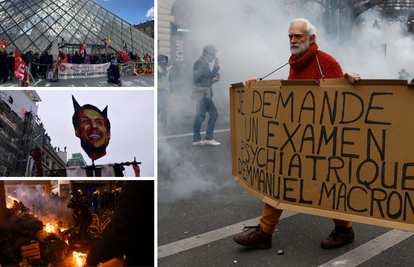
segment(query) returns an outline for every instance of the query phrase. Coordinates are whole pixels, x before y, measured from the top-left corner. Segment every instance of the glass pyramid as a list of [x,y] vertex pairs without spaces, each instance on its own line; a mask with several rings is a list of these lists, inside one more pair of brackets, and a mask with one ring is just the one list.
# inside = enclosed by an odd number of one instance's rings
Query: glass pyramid
[[117,51],[122,51],[126,43],[128,50],[141,57],[147,54],[151,56],[154,55],[154,39],[134,27],[130,24],[90,0],[0,0],[0,41],[4,36],[7,46],[7,52],[13,52],[16,47],[21,54],[30,50],[42,52],[46,50],[51,44],[54,38],[58,38],[58,42],[61,42],[63,37],[65,44],[81,45],[84,41],[88,45],[103,46],[108,35],[112,42],[110,46]]

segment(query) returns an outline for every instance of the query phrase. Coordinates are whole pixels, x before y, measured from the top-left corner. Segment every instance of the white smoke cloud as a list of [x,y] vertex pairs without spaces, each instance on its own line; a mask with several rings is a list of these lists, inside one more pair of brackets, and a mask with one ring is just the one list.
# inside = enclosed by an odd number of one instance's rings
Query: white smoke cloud
[[64,202],[57,202],[53,199],[47,194],[42,186],[38,185],[34,187],[27,187],[24,183],[17,185],[17,188],[11,192],[6,197],[6,202],[12,202],[8,196],[14,197],[23,203],[25,207],[29,209],[31,213],[35,214],[43,223],[45,226],[48,222],[54,224],[59,223],[67,226],[71,224],[72,216],[72,211],[67,208],[67,204],[68,200]]

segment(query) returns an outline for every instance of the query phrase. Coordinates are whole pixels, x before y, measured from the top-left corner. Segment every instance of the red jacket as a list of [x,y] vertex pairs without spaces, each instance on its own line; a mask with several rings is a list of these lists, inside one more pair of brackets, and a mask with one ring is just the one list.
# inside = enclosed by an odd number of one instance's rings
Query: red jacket
[[315,55],[315,51],[316,52],[322,72],[325,78],[343,78],[344,76],[341,68],[339,64],[333,57],[326,53],[318,50],[317,51],[318,47],[316,43],[313,43],[308,51],[305,55],[300,58],[296,56],[292,55],[289,59],[290,69],[288,80],[297,79],[320,79],[321,75]]

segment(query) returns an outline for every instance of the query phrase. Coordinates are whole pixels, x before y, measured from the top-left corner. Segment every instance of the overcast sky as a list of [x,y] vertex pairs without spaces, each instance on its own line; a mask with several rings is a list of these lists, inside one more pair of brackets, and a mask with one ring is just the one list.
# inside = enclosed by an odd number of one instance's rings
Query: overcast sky
[[[46,131],[51,138],[51,142],[54,147],[59,147],[62,151],[66,145],[68,159],[71,158],[73,153],[81,153],[89,166],[92,162],[80,145],[80,139],[76,137],[72,122],[72,117],[74,112],[72,100],[72,94],[75,98],[81,107],[86,104],[94,105],[102,111],[108,104],[108,118],[111,124],[111,138],[108,146],[106,150],[107,154],[101,158],[95,161],[95,165],[112,163],[131,162],[136,157],[137,162],[141,162],[141,177],[154,177],[154,89],[144,90],[139,89],[129,90],[78,90],[36,90],[42,100],[39,104],[38,111],[38,116],[44,124]],[[135,177],[134,172],[131,165],[125,167],[127,177]]]
[[148,21],[154,20],[154,0],[91,0],[94,2],[131,24],[135,25]]

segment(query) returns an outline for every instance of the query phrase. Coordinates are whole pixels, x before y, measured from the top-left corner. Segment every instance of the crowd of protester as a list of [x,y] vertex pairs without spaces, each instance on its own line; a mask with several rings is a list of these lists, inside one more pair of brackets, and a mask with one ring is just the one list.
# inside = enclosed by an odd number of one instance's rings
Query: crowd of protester
[[[30,50],[22,55],[22,58],[28,68],[30,65],[30,73],[33,79],[42,78],[46,78],[48,73],[52,68],[54,62],[53,60],[53,56],[46,51],[42,52],[41,54],[37,51]],[[59,52],[62,60],[67,59],[68,63],[77,64],[102,64],[112,62],[113,59],[119,64],[125,63],[123,57],[118,53],[104,53],[100,54],[96,53],[82,57],[77,50],[74,54]],[[15,56],[13,52],[8,53],[6,49],[5,50],[0,51],[0,82],[6,83],[8,81],[13,81],[15,68]],[[135,62],[145,62],[145,56],[141,59],[136,52],[135,54],[129,51],[128,55],[131,60]]]
[[107,211],[114,211],[121,188],[107,192],[106,189],[94,191],[92,195],[91,194],[90,204],[88,204],[88,198],[86,194],[79,189],[71,192],[71,197],[69,201],[75,204],[80,204],[80,205],[93,208],[96,214],[100,214]]

